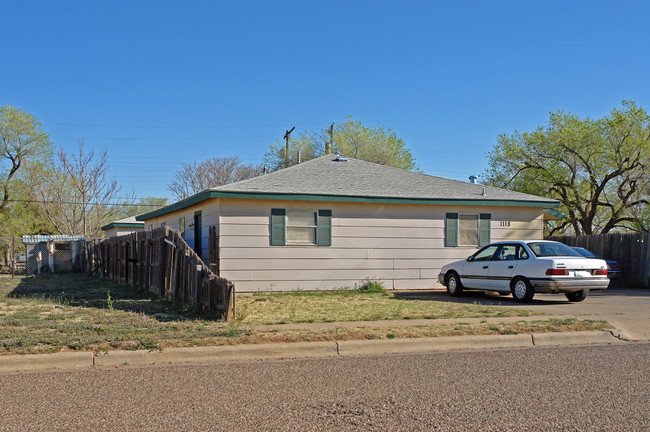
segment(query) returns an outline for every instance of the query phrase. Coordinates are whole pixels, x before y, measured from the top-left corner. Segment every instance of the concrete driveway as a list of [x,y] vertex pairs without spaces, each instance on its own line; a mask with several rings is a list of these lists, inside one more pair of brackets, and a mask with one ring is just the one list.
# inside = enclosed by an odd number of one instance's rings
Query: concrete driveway
[[[447,301],[465,303],[474,303],[522,308],[563,317],[573,317],[582,319],[605,320],[624,332],[632,340],[650,340],[650,289],[634,289],[614,288],[600,291],[591,291],[586,301],[575,303],[569,302],[563,294],[535,294],[533,301],[527,305],[515,302],[512,296],[501,296],[495,293],[467,292],[460,298],[447,297]],[[438,296],[437,300],[442,300],[442,296]]]

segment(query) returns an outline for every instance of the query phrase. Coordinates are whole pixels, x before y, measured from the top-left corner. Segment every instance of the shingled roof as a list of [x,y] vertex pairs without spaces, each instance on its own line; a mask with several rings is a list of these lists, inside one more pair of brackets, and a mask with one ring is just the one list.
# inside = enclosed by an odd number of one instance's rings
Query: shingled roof
[[330,154],[287,168],[246,180],[209,189],[177,203],[137,217],[138,220],[143,220],[193,205],[206,199],[219,197],[324,201],[381,202],[434,204],[503,205],[520,205],[553,208],[559,205],[558,201],[533,195],[413,172],[351,158],[342,158]]

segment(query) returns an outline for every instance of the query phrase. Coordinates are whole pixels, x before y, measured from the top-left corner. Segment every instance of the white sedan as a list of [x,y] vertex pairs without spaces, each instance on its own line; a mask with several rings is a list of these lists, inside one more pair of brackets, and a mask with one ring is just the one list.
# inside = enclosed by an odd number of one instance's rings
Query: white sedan
[[460,296],[464,289],[488,291],[496,291],[504,295],[511,293],[517,302],[530,302],[536,292],[545,293],[565,293],[568,300],[576,302],[584,300],[587,296],[590,289],[607,289],[609,282],[607,275],[607,263],[603,260],[585,258],[569,247],[559,242],[536,240],[508,241],[489,244],[465,260],[451,263],[443,266],[438,277],[440,283],[446,285],[448,293],[453,296]]

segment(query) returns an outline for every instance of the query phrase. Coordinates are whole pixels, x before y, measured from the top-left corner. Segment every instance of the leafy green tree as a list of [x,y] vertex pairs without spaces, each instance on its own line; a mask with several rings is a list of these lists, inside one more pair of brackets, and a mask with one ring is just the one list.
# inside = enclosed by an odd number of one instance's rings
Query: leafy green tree
[[4,212],[12,197],[12,187],[20,170],[33,161],[37,161],[48,158],[52,154],[53,146],[49,139],[49,135],[43,130],[41,124],[36,117],[10,105],[0,106],[0,187],[2,187],[2,201],[0,201],[0,215]]
[[[376,127],[366,127],[360,122],[348,117],[346,121],[334,125],[332,150],[346,156],[371,162],[408,170],[417,170],[414,157],[402,139],[397,136],[390,128]],[[298,133],[290,137],[289,146],[289,166],[298,163],[298,155],[300,152],[300,161],[306,161],[324,155],[330,139],[329,129],[324,129],[319,131]],[[286,141],[277,139],[276,143],[270,145],[269,149],[265,155],[265,162],[269,171],[285,168]]]
[[514,190],[561,200],[560,210],[567,216],[550,230],[549,234],[560,233],[588,234],[607,233],[613,230],[626,230],[647,229],[650,152],[650,115],[631,101],[622,101],[622,109],[613,109],[610,114],[600,119],[580,118],[575,115],[561,111],[551,114],[546,124],[531,132],[517,132],[499,135],[495,148],[488,154],[489,168],[486,175],[489,184]]

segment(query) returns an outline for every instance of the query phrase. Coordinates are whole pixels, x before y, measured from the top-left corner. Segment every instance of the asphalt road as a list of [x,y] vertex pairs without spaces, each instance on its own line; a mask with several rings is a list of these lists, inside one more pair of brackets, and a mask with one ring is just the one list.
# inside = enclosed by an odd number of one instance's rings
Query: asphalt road
[[650,343],[631,342],[614,345],[512,349],[349,358],[313,359],[178,366],[132,367],[65,372],[0,374],[0,431],[110,430],[121,431],[348,431],[367,430],[390,431],[503,430],[594,431],[601,430],[650,431]]
[[450,297],[442,293],[436,293],[432,294],[438,301],[442,301],[523,308],[541,313],[583,319],[606,320],[616,328],[621,329],[633,340],[650,340],[650,289],[635,289],[611,288],[606,290],[591,291],[585,301],[575,303],[569,302],[563,294],[535,294],[533,301],[527,304],[516,303],[511,296],[502,297],[495,293],[473,292],[466,292],[463,297]]

